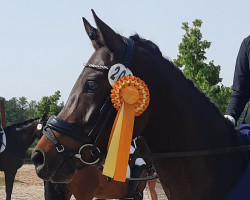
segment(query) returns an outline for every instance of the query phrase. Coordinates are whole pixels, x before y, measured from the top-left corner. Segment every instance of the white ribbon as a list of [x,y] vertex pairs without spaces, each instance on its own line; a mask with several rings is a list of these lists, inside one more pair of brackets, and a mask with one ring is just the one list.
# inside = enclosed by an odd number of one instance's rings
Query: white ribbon
[[3,133],[2,138],[2,144],[0,144],[1,145],[0,152],[0,153],[4,151],[6,147],[6,136],[4,131],[1,127],[1,129],[0,133]]

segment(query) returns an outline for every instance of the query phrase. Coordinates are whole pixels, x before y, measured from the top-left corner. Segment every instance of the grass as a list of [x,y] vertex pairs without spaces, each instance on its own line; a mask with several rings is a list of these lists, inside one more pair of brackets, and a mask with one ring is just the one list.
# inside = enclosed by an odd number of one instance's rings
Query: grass
[[[4,186],[5,184],[5,182],[4,177],[0,177],[0,186]],[[13,181],[16,183],[23,183],[23,182],[16,179]]]
[[32,164],[31,157],[31,153],[32,155],[33,148],[29,148],[26,153],[24,161],[24,164]]

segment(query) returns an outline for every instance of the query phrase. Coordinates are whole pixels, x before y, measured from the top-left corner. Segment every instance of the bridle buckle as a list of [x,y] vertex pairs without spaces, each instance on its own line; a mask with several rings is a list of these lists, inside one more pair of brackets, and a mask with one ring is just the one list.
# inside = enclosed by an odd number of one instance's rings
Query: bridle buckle
[[65,149],[63,145],[60,144],[60,146],[56,146],[56,149],[58,153],[62,153]]

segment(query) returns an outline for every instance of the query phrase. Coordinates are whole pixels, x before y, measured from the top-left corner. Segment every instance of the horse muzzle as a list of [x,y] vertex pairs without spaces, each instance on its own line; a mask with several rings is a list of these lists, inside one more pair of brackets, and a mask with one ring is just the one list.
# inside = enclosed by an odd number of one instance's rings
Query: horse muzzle
[[42,179],[47,180],[52,182],[63,183],[70,183],[76,170],[74,163],[71,161],[69,161],[70,157],[70,155],[66,156],[61,154],[58,154],[48,161],[46,158],[45,153],[41,150],[37,149],[32,153],[31,158],[32,162],[34,163],[37,175]]

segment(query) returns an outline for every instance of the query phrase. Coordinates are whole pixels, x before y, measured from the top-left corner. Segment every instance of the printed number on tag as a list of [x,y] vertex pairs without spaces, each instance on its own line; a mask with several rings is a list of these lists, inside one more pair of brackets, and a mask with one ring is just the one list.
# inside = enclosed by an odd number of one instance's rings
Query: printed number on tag
[[118,64],[113,65],[110,69],[108,73],[108,76],[109,82],[111,85],[112,86],[116,81],[122,77],[127,76],[133,76],[132,72],[122,64],[118,63]]

